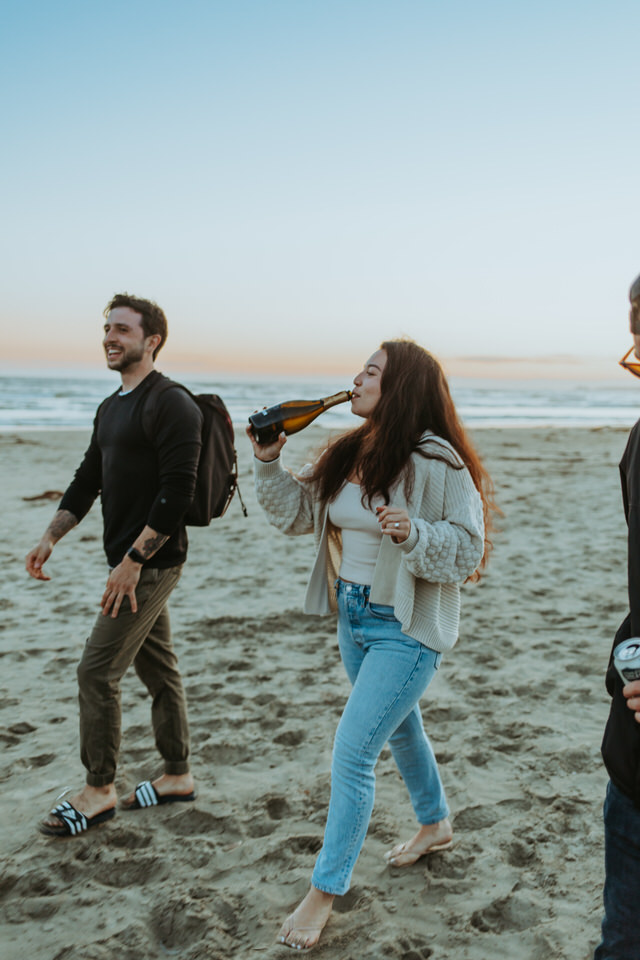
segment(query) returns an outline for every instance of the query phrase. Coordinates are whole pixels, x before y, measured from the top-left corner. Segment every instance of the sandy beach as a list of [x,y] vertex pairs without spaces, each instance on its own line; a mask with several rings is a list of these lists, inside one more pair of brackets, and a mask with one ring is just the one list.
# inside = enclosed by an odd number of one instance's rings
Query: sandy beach
[[[35,826],[66,786],[80,787],[84,777],[78,755],[75,668],[98,605],[106,576],[99,506],[57,547],[49,564],[50,584],[28,579],[23,557],[42,534],[55,508],[56,499],[23,499],[66,488],[89,438],[82,430],[0,434],[3,503],[0,662],[1,815],[0,950],[3,960],[140,960],[173,956],[186,960],[291,956],[274,941],[282,919],[306,892],[315,855],[320,846],[328,798],[331,739],[349,689],[336,651],[334,618],[308,618],[300,612],[313,551],[311,537],[288,539],[269,527],[254,499],[250,446],[239,428],[237,439],[247,520],[236,501],[210,528],[192,530],[189,561],[171,603],[174,638],[188,694],[197,802],[126,814],[78,838],[63,841],[42,837]],[[613,633],[626,611],[626,546],[617,465],[625,445],[627,429],[538,429],[477,430],[475,439],[496,482],[497,499],[504,512],[486,579],[464,588],[460,641],[444,662],[422,705],[453,813],[456,847],[403,870],[386,867],[383,852],[415,829],[408,797],[387,749],[378,763],[375,811],[351,891],[340,900],[315,953],[321,960],[488,960],[588,960],[599,937],[603,873],[601,807],[607,778],[598,751],[608,708],[603,676]],[[123,683],[123,740],[117,784],[120,795],[161,770],[152,742],[148,696],[132,670]],[[316,426],[287,443],[285,461],[297,468],[324,433]]]

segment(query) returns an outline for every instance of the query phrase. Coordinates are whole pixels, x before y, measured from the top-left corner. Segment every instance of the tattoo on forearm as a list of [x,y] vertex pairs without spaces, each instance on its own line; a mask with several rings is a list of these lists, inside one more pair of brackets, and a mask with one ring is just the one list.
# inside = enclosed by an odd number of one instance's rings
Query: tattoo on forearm
[[140,553],[147,559],[154,555],[169,538],[168,536],[160,534],[155,534],[155,535],[146,539],[143,544]]
[[58,541],[78,523],[78,519],[69,511],[62,509],[56,513],[44,536],[49,538],[54,541]]

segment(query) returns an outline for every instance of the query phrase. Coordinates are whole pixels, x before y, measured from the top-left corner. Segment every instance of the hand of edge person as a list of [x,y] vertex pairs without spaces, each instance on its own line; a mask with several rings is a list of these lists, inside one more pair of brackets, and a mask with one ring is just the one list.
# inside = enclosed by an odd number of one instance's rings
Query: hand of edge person
[[634,713],[636,722],[640,723],[640,679],[627,684],[623,688],[623,694],[627,700],[627,705]]

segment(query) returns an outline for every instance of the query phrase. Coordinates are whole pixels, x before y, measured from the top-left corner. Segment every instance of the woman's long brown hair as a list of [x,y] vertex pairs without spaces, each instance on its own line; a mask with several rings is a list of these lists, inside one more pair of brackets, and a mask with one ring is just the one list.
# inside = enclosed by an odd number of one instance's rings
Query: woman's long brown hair
[[[316,484],[321,500],[331,501],[356,468],[363,491],[363,503],[380,494],[389,503],[390,488],[405,470],[405,496],[410,497],[415,479],[411,455],[415,452],[427,459],[438,459],[457,469],[467,468],[482,499],[485,524],[485,548],[480,568],[485,566],[492,545],[488,535],[492,528],[491,511],[497,509],[493,499],[493,485],[489,475],[458,417],[443,370],[434,356],[409,338],[384,341],[379,348],[386,352],[387,360],[381,376],[381,395],[371,414],[362,425],[332,441],[317,461],[309,480]],[[459,456],[459,460],[446,448],[437,442],[437,437],[448,441]],[[420,443],[425,431],[432,431],[435,436]],[[477,572],[471,579],[480,578]]]

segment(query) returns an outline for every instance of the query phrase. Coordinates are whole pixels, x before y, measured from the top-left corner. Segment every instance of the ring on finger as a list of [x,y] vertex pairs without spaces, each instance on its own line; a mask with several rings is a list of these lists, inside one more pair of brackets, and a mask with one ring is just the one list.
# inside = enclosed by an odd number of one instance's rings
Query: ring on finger
[[395,522],[394,525],[395,528],[398,529],[400,525],[400,523],[399,522]]

